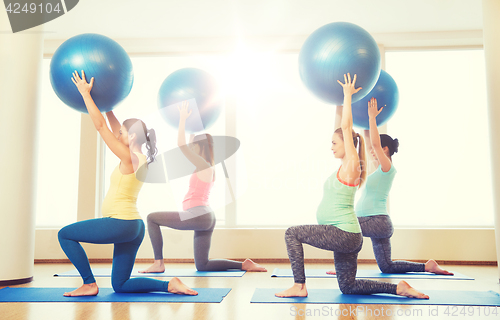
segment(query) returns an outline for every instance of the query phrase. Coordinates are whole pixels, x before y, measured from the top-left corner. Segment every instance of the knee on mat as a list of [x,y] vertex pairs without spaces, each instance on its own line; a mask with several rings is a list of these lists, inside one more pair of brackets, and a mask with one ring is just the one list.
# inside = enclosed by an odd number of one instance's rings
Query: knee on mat
[[112,281],[112,286],[113,290],[117,293],[123,293],[127,292],[123,289],[123,282],[119,281],[121,282],[116,281]]
[[196,266],[197,271],[211,271],[208,268],[208,261],[205,263],[199,263],[201,262],[195,263],[195,268]]
[[344,284],[341,285],[339,282],[339,287],[340,291],[344,294],[354,294],[352,289],[353,289],[352,285]]
[[387,265],[382,265],[384,266],[379,266],[380,269],[382,273],[386,273],[390,274],[391,273],[395,273],[392,267],[393,266]]

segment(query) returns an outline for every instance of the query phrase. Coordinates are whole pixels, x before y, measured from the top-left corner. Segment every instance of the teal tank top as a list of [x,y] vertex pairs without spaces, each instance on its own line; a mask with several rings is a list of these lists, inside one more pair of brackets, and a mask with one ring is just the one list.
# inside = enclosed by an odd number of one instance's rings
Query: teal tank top
[[354,233],[361,233],[361,229],[354,210],[354,198],[358,186],[349,185],[341,181],[338,175],[340,170],[333,174],[325,181],[323,198],[317,210],[317,218],[318,224],[325,225],[333,225],[344,231]]
[[378,215],[388,215],[387,206],[387,201],[394,177],[397,171],[392,164],[390,170],[387,172],[383,172],[380,165],[372,174],[367,177],[365,185],[360,198],[356,204],[355,210],[357,217],[364,217]]

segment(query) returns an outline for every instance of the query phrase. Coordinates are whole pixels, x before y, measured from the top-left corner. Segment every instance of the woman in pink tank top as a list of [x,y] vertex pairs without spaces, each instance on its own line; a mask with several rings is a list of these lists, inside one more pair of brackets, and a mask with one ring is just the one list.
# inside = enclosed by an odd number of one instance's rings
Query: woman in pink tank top
[[225,271],[231,269],[236,269],[248,271],[265,272],[266,269],[249,259],[242,262],[223,259],[209,259],[209,254],[211,239],[216,222],[215,215],[209,204],[209,196],[215,180],[213,141],[212,136],[208,134],[195,135],[190,144],[186,144],[185,133],[185,123],[191,112],[188,107],[188,103],[184,101],[179,109],[180,118],[178,132],[178,145],[184,155],[196,168],[190,179],[188,191],[183,201],[183,211],[154,212],[148,215],[148,231],[153,247],[155,263],[140,273],[161,273],[165,271],[163,256],[163,241],[160,226],[164,226],[180,230],[194,230],[194,261],[198,271]]

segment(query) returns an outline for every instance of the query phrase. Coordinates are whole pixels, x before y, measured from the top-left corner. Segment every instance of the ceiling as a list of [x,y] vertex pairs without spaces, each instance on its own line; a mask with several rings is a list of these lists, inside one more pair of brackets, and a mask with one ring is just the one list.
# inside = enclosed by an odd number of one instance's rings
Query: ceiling
[[305,0],[140,0],[80,0],[76,7],[64,15],[44,25],[46,39],[66,39],[77,34],[89,32],[103,34],[116,39],[171,38],[242,37],[297,36],[306,36],[324,24],[337,21],[347,21],[359,25],[372,34],[391,33],[482,30],[482,13],[481,0]]

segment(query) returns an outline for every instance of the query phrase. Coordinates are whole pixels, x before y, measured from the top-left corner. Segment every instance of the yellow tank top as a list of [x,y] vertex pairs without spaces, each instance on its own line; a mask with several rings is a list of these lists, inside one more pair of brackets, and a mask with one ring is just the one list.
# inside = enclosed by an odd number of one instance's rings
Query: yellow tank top
[[[123,174],[121,173],[118,165],[111,174],[110,181],[110,186],[102,205],[102,213],[103,217],[108,217],[125,220],[130,220],[141,219],[136,204],[138,195],[144,182],[137,179],[136,175],[137,169],[134,173],[128,174]],[[137,168],[139,168],[147,162],[146,156],[138,152],[134,152],[139,159],[139,164]]]

